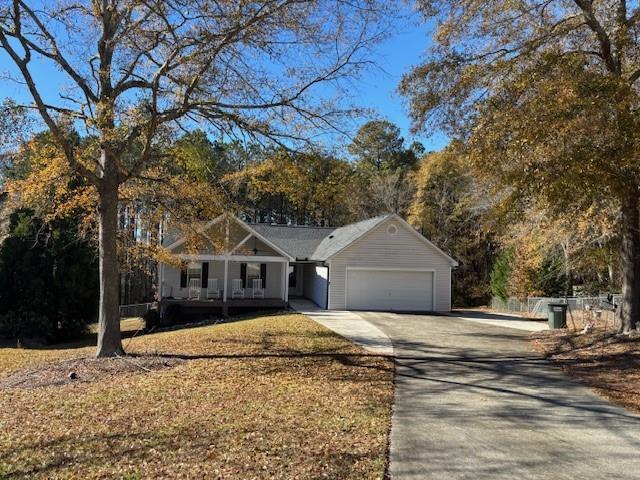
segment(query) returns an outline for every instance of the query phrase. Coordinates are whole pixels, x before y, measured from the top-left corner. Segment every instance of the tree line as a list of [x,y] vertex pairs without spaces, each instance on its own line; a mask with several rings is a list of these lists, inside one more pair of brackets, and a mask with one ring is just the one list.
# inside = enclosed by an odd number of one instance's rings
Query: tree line
[[[119,224],[120,303],[126,304],[152,301],[157,284],[157,263],[165,253],[160,247],[165,227],[179,223],[188,235],[193,224],[217,214],[222,206],[250,222],[336,227],[384,213],[397,212],[433,242],[460,262],[454,275],[453,300],[456,306],[486,305],[491,296],[566,295],[578,286],[584,294],[619,289],[620,279],[614,256],[618,240],[606,215],[587,213],[578,218],[550,218],[547,212],[531,204],[519,210],[509,204],[514,200],[490,193],[492,185],[480,177],[463,143],[453,144],[439,152],[426,152],[420,143],[407,144],[396,125],[384,120],[365,122],[340,156],[316,149],[300,151],[235,142],[216,142],[200,130],[185,133],[164,146],[172,180],[122,189],[118,212]],[[19,202],[4,202],[11,219],[5,228],[8,237],[0,248],[0,275],[4,332],[13,336],[42,331],[52,338],[65,337],[94,320],[98,291],[96,279],[95,194],[67,169],[50,134],[42,133],[29,137],[3,164],[4,186],[10,196],[19,191]],[[32,293],[44,292],[43,297],[71,303],[74,308],[42,302],[33,310]],[[73,271],[62,270],[54,262],[75,266]],[[66,248],[60,248],[61,239],[66,239]],[[92,140],[85,139],[87,149]]]

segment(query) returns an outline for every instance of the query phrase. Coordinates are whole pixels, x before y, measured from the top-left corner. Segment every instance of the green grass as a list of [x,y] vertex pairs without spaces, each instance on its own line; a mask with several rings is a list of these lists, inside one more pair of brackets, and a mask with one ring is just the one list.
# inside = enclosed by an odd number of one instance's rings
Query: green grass
[[[8,478],[291,478],[383,478],[385,468],[392,395],[393,366],[389,359],[370,355],[303,316],[299,315],[276,315],[223,324],[134,337],[124,342],[130,352],[177,355],[187,360],[172,368],[148,373],[141,370],[108,376],[95,383],[77,383],[33,389],[0,389],[0,471]],[[65,359],[93,355],[93,347],[69,346],[46,350],[0,349],[0,378],[14,372]],[[135,322],[127,327],[137,329]]]

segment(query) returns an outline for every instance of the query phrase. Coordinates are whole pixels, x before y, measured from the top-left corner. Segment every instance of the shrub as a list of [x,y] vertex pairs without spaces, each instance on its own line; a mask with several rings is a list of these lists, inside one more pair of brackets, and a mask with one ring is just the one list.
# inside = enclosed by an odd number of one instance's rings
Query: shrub
[[27,338],[31,339],[46,340],[52,338],[55,328],[50,319],[45,316],[29,310],[23,310],[21,311],[10,311],[6,314],[0,315],[0,337],[14,339],[23,339]]
[[28,337],[50,340],[65,340],[83,334],[89,323],[95,321],[98,301],[98,275],[95,249],[89,243],[78,239],[76,226],[72,219],[56,221],[52,224],[45,224],[30,212],[24,210],[13,213],[10,218],[9,235],[0,246],[0,310],[2,335],[9,338]]

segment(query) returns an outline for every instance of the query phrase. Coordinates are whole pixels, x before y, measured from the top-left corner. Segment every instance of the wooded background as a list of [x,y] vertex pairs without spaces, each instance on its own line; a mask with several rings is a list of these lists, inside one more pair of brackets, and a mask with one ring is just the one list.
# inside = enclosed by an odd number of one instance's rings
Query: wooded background
[[[116,304],[151,300],[157,260],[171,260],[159,246],[166,225],[194,235],[199,224],[227,210],[249,221],[336,226],[387,212],[397,212],[461,264],[454,276],[454,305],[486,304],[490,296],[566,295],[622,291],[620,331],[631,331],[640,319],[640,91],[640,5],[624,0],[518,0],[510,2],[415,0],[415,11],[435,28],[426,53],[403,78],[398,90],[407,100],[414,134],[446,133],[451,144],[436,153],[401,138],[398,127],[383,119],[367,121],[352,137],[344,122],[363,117],[361,109],[345,103],[351,97],[342,80],[352,80],[370,63],[369,48],[392,31],[384,20],[394,17],[396,2],[356,1],[167,2],[103,1],[52,2],[41,12],[22,0],[0,3],[0,47],[17,68],[16,80],[27,86],[34,100],[33,106],[5,102],[0,120],[4,241],[0,249],[0,277],[22,292],[0,289],[0,314],[13,329],[17,318],[40,318],[40,313],[21,301],[29,291],[52,288],[50,280],[31,285],[37,278],[60,278],[60,264],[45,259],[98,251],[100,286],[98,355],[121,353]],[[31,70],[34,56],[65,73],[76,92],[53,106],[43,100]],[[334,99],[313,94],[317,84],[330,84]],[[328,133],[350,138],[346,147],[321,138]],[[84,41],[82,25],[93,34],[86,49],[75,48]],[[16,258],[28,245],[41,253]],[[60,313],[50,313],[56,326],[67,317]],[[60,246],[56,238],[77,238]]]

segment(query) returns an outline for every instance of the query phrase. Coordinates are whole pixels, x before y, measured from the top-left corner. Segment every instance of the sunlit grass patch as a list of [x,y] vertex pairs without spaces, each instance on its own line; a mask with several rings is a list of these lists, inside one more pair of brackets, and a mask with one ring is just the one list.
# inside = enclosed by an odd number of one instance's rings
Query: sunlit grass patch
[[[184,360],[166,369],[148,372],[134,369],[93,382],[38,388],[0,390],[0,472],[11,477],[102,478],[218,478],[383,478],[392,395],[392,365],[389,359],[370,355],[301,315],[276,315],[217,325],[137,336],[124,342],[131,353],[178,358]],[[94,354],[93,347],[32,351],[0,348],[0,377],[16,370],[16,365],[35,365]],[[27,357],[28,361],[9,361],[11,354],[15,355]]]

